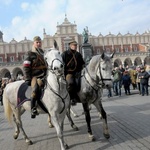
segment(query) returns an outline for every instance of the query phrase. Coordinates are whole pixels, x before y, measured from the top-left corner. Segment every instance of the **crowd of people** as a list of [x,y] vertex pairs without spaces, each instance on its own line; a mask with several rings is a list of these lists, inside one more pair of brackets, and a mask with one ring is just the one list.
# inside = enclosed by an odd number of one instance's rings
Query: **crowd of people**
[[130,91],[131,87],[133,90],[138,89],[140,95],[144,96],[145,95],[149,95],[148,87],[149,87],[150,68],[150,66],[148,65],[143,66],[143,65],[129,67],[123,68],[123,66],[121,65],[118,67],[114,67],[112,71],[112,79],[113,85],[112,89],[108,89],[108,97],[112,97],[113,95],[111,90],[113,90],[114,94],[114,96],[121,96],[122,94],[122,90],[124,89],[125,96],[126,95],[131,95],[131,89]]

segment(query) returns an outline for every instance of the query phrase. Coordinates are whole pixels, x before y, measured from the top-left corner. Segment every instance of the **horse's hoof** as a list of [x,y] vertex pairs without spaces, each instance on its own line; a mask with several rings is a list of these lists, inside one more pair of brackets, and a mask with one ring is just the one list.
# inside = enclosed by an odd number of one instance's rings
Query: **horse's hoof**
[[72,127],[74,131],[78,131],[79,130],[77,126],[76,125],[72,125]]
[[93,136],[95,135],[89,134],[89,137],[90,141],[95,141],[97,139]]
[[18,138],[18,135],[14,135],[13,138],[16,139]]
[[32,145],[34,143],[32,141],[28,141],[26,142],[28,145]]
[[69,148],[68,144],[63,145],[65,146],[65,149],[69,149]]
[[103,134],[106,139],[109,139],[110,138],[110,134]]
[[49,124],[49,128],[53,128],[55,127],[51,124]]

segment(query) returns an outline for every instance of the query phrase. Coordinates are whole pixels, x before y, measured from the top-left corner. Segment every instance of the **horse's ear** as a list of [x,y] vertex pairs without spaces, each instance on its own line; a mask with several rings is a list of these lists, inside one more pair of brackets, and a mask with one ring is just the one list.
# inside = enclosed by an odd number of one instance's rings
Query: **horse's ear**
[[58,49],[58,45],[55,39],[54,42],[54,48],[57,49]]
[[110,58],[114,58],[113,57],[115,53],[114,51],[110,56]]
[[104,59],[105,55],[104,51],[101,55],[101,58]]

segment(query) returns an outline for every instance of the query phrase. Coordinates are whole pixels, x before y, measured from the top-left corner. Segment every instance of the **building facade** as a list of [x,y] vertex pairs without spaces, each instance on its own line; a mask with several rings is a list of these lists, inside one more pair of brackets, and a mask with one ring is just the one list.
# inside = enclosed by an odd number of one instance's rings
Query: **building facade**
[[[116,35],[110,33],[104,37],[101,33],[97,36],[95,36],[90,33],[89,32],[89,37],[88,41],[92,46],[93,51],[93,55],[101,54],[103,52],[110,53],[115,52],[115,55],[113,59],[113,65],[116,66],[122,65],[125,66],[141,65],[141,64],[145,65],[146,64],[150,65],[150,51],[149,47],[150,39],[150,33],[149,31],[142,34],[136,33],[135,35],[128,33],[124,35],[123,36],[120,32]],[[28,40],[25,36],[24,40],[20,41],[19,42],[14,39],[13,39],[8,43],[3,40],[3,34],[0,30],[0,77],[6,77],[11,78],[11,77],[15,78],[19,77],[23,75],[22,65],[25,55],[26,52],[31,49],[33,42],[32,40]],[[81,51],[81,47],[83,42],[82,35],[83,34],[78,33],[77,30],[77,26],[75,22],[71,24],[65,15],[64,23],[60,24],[60,26],[58,22],[56,32],[53,36],[46,34],[46,32],[44,28],[43,31],[43,37],[42,41],[43,49],[47,49],[53,46],[54,39],[55,40],[56,40],[58,44],[59,48],[59,51],[62,52],[68,49],[68,44],[71,40],[75,40],[79,43],[78,46],[78,51],[82,52]]]

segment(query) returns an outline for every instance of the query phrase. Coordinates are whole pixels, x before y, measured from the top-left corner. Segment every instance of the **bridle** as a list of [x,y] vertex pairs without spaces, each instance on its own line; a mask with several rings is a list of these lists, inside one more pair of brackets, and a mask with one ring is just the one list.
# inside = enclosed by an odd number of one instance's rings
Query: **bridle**
[[[93,104],[98,97],[98,91],[101,87],[101,90],[105,85],[104,81],[111,81],[111,78],[103,78],[101,71],[101,60],[98,65],[98,67],[96,71],[97,72],[99,68],[100,79],[96,74],[96,78],[98,79],[94,79],[90,74],[88,70],[87,65],[84,70],[83,76],[88,84],[89,84],[91,88],[95,91],[96,95],[95,99],[93,100]],[[92,85],[90,83],[85,74],[85,70],[86,71],[91,80],[95,83],[96,87],[95,87]]]
[[[101,70],[101,62],[100,60],[96,73],[97,72],[99,68],[100,79],[97,75],[96,76],[97,79],[96,79],[92,78],[87,68],[87,67],[86,65],[85,69],[91,80],[95,83],[96,87],[96,88],[92,86],[88,80],[85,75],[85,71],[83,75],[85,79],[92,88],[96,91],[100,88],[103,88],[105,85],[104,81],[110,81],[113,79],[109,78],[103,78]],[[98,77],[99,79],[98,81]]]
[[[54,88],[48,83],[46,79],[48,76],[48,71],[55,75],[57,80],[57,83],[59,87],[59,92],[60,90],[60,84],[59,79],[62,78],[63,78],[66,83],[63,71],[61,74],[57,75],[56,72],[57,69],[59,69],[54,67],[54,70],[53,67],[54,61],[59,61],[62,65],[62,69],[63,67],[63,63],[60,59],[56,58],[52,60],[51,65],[48,65],[48,63],[46,61],[47,65],[47,74],[45,78],[46,83],[46,87],[47,85],[49,89],[57,96],[62,100],[62,102],[64,105],[62,109],[59,113],[60,114],[64,111],[65,107],[65,99],[66,99],[68,95],[68,91],[65,97],[64,98],[60,95],[58,91],[54,90]],[[48,52],[52,51],[52,50],[51,48]]]

